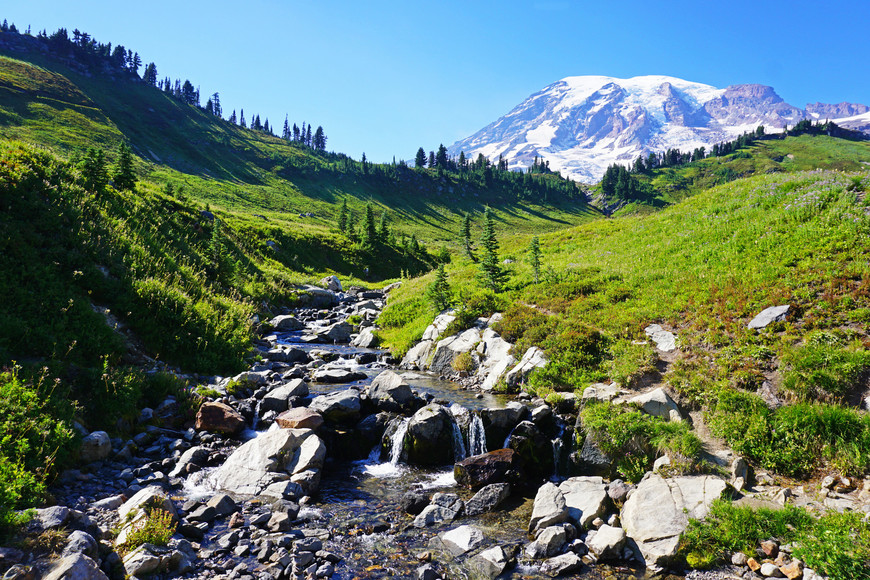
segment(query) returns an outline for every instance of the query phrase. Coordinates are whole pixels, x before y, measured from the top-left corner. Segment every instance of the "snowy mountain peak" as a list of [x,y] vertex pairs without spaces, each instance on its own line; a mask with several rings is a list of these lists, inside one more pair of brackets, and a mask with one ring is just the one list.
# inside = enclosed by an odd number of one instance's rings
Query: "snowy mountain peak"
[[629,163],[640,155],[672,149],[691,150],[731,139],[760,125],[772,130],[793,125],[804,118],[837,120],[848,118],[859,125],[870,108],[855,104],[826,105],[818,103],[802,110],[785,103],[772,87],[754,84],[735,85],[722,89],[669,76],[647,75],[625,79],[603,76],[581,76],[567,77],[548,86],[529,97],[505,115],[473,135],[449,147],[450,155],[458,155],[461,150],[475,158],[480,153],[492,160],[504,155],[512,169],[529,167],[536,156],[549,161],[551,168],[575,179],[587,182],[596,182],[608,166],[614,163]]

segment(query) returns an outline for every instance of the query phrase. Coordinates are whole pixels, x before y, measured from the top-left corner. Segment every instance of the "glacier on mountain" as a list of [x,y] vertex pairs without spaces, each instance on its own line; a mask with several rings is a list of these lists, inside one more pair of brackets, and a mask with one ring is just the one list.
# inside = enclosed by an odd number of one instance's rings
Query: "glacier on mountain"
[[784,102],[771,87],[753,84],[735,85],[722,89],[669,76],[649,75],[625,79],[603,76],[576,76],[563,79],[530,96],[504,116],[467,138],[453,144],[447,151],[456,156],[461,151],[472,158],[481,154],[493,161],[504,155],[510,169],[527,168],[537,156],[549,162],[550,168],[574,179],[589,183],[597,181],[608,166],[614,163],[629,164],[639,156],[675,148],[687,151],[732,139],[763,124],[767,132],[776,132],[803,119],[844,121],[847,128],[870,130],[870,109],[864,105],[845,103],[830,105],[818,103],[799,109]]

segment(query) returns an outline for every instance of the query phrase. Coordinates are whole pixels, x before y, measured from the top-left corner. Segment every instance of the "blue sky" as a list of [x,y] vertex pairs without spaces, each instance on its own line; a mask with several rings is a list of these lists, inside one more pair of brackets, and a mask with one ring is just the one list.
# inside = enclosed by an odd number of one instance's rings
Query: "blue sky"
[[800,107],[814,101],[870,103],[870,45],[865,36],[870,20],[870,5],[864,0],[818,2],[767,0],[718,2],[670,0],[666,2],[623,0],[604,2],[553,0],[528,1],[486,0],[407,2],[375,0],[247,1],[156,0],[132,4],[103,0],[30,0],[7,3],[0,15],[24,29],[80,28],[103,42],[119,43],[140,53],[144,62],[156,62],[159,77],[188,78],[206,95],[218,91],[225,111],[244,108],[248,120],[254,112],[280,128],[286,112],[292,121],[323,125],[330,149],[379,161],[412,157],[419,146],[430,150],[468,136],[508,111],[527,96],[566,76],[593,74],[623,77],[650,74],[670,75],[719,87],[742,83],[771,84],[787,102]]

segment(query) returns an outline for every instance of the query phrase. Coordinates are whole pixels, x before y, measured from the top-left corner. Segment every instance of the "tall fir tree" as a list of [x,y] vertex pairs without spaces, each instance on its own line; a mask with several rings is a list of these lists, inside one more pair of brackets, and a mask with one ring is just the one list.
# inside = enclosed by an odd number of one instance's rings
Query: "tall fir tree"
[[337,223],[339,232],[346,235],[348,234],[347,228],[348,226],[349,212],[346,198],[344,199],[341,207]]
[[440,312],[450,307],[451,303],[451,289],[448,280],[447,274],[443,263],[440,263],[436,271],[435,278],[431,284],[427,288],[426,296],[434,307],[436,311]]
[[121,142],[118,149],[118,157],[112,175],[115,188],[119,190],[124,190],[135,191],[137,179],[133,166],[132,153],[129,147],[125,142]]
[[498,258],[498,252],[499,246],[495,230],[495,224],[491,209],[486,207],[484,215],[484,225],[481,238],[482,256],[480,259],[480,278],[484,287],[493,291],[497,292],[501,290],[506,278],[506,274],[499,263]]
[[462,230],[464,251],[465,251],[467,257],[474,262],[477,262],[477,258],[474,253],[473,243],[471,236],[471,217],[470,213],[466,213],[463,222]]
[[363,236],[363,242],[368,245],[374,245],[378,240],[378,234],[375,222],[373,208],[371,203],[367,203],[366,208]]
[[421,146],[417,152],[415,158],[415,168],[422,168],[426,166],[426,154],[423,148]]
[[529,256],[530,264],[532,267],[534,276],[534,280],[536,284],[539,282],[541,259],[541,253],[539,241],[539,238],[536,236],[532,238],[529,248]]
[[84,158],[79,165],[82,176],[83,186],[86,190],[92,193],[99,194],[103,192],[109,180],[108,171],[104,151],[96,148],[89,148]]

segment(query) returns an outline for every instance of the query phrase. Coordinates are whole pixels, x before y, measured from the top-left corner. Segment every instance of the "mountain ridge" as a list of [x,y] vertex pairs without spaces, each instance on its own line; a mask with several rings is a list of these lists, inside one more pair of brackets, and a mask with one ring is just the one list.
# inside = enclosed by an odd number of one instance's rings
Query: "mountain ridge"
[[504,155],[511,169],[529,168],[537,157],[549,162],[551,168],[575,179],[589,183],[597,181],[608,165],[615,163],[628,164],[639,156],[673,149],[692,150],[732,139],[761,125],[770,130],[793,126],[803,119],[841,121],[846,128],[870,132],[870,107],[856,103],[812,103],[801,109],[787,103],[769,85],[741,84],[721,88],[664,75],[646,75],[622,79],[614,77],[591,75],[566,77],[533,94],[497,120],[448,148],[450,155],[466,154],[474,157],[481,153],[491,159]]

